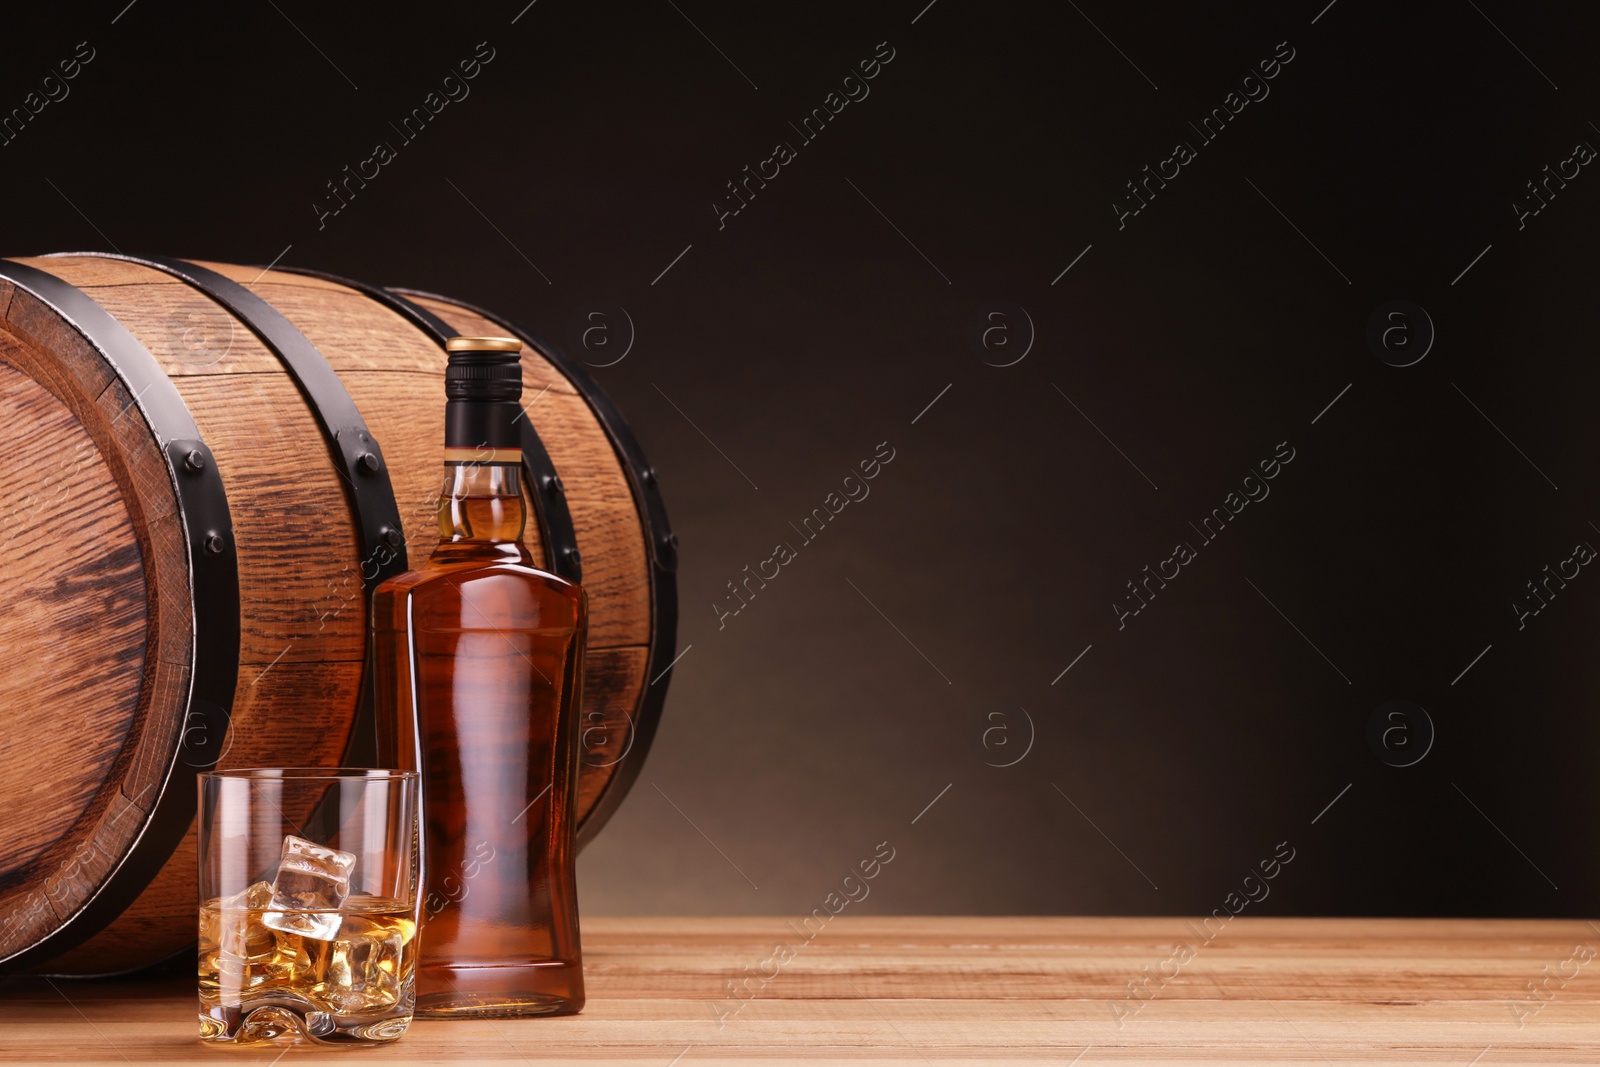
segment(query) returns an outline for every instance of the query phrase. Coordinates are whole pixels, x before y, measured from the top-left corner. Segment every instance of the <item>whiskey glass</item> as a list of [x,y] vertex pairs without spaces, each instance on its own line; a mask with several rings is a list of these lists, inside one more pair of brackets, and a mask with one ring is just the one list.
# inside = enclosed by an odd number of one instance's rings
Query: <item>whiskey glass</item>
[[199,1026],[203,1041],[236,1045],[274,1042],[335,1045],[393,1041],[405,1031],[414,1011],[418,932],[417,775],[403,770],[317,769],[232,769],[200,775],[199,868]]

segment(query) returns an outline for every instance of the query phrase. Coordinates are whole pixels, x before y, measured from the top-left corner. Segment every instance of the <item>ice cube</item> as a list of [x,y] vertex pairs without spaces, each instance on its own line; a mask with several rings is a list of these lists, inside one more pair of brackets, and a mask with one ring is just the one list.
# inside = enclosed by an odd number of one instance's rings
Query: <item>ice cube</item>
[[364,1014],[393,1008],[398,1002],[405,973],[405,951],[415,932],[414,924],[407,920],[375,920],[356,915],[348,915],[338,937],[333,941],[326,982],[318,992],[320,1000],[340,1014]]
[[273,936],[251,920],[250,911],[267,908],[272,896],[272,886],[266,882],[257,882],[237,894],[216,900],[202,910],[199,937],[202,949],[208,951],[221,951],[240,956],[255,956],[268,950],[264,939]]
[[267,882],[257,882],[237,894],[216,900],[201,910],[199,936],[202,970],[207,966],[214,967],[218,982],[235,989],[257,984],[274,958],[277,946],[274,932],[263,925],[262,911],[271,901],[272,887]]
[[285,837],[279,868],[273,887],[271,908],[262,919],[270,928],[324,941],[332,940],[340,929],[341,916],[337,913],[349,891],[350,874],[356,862],[356,856],[290,835]]
[[324,981],[332,942],[305,936],[296,932],[277,931],[275,935],[277,944],[276,961],[282,964],[284,978],[299,986],[309,986]]

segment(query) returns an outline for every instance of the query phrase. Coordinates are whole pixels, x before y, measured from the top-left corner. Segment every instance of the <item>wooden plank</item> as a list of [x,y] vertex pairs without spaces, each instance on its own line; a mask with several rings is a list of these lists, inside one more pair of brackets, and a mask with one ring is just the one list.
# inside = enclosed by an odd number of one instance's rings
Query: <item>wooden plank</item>
[[242,630],[240,662],[265,665],[280,655],[302,662],[335,659],[359,661],[363,654],[367,621],[359,571],[360,552],[346,492],[319,430],[294,383],[282,373],[185,377],[174,380],[213,454],[227,491],[237,547]]
[[[0,706],[6,709],[6,732],[28,744],[0,746],[0,810],[31,812],[30,818],[0,820],[0,875],[18,873],[83,817],[123,746],[138,702],[146,639],[146,587],[138,542],[117,483],[89,433],[60,400],[8,364],[0,363],[0,450],[8,459],[0,471],[0,496],[5,512],[0,553],[7,562],[4,594],[12,609],[0,615],[0,648],[7,649],[7,667],[0,675]],[[93,554],[82,550],[86,540],[99,547]]]
[[263,283],[284,284],[335,292],[347,292],[346,287],[314,277],[283,273],[278,271],[264,272],[260,267],[222,263],[202,260],[192,260],[197,264],[210,269],[252,289]]
[[[1592,1064],[1600,1061],[1600,984],[1584,965],[1518,1026],[1510,1006],[1528,1002],[1526,984],[1600,937],[1589,924],[1578,921],[1235,919],[1132,1018],[1111,1012],[1127,981],[1192,935],[1182,919],[857,917],[844,914],[803,945],[782,918],[588,918],[583,925],[589,1005],[577,1018],[416,1022],[397,1044],[355,1055],[353,1062],[434,1064],[564,1062],[629,1065],[787,1063],[955,1064],[1134,1064],[1261,1063],[1416,1065]],[[194,977],[180,973],[160,980],[89,982],[16,978],[0,981],[0,1063],[213,1062],[216,1052],[195,1040]],[[798,951],[742,1008],[719,1019],[712,1009],[729,1004],[728,981],[761,965],[778,942]],[[241,1055],[263,1065],[283,1050],[265,1047]]]
[[157,286],[183,287],[184,283],[160,272],[125,261],[74,254],[19,258],[15,261],[55,275],[79,288],[103,286]]
[[[442,374],[448,356],[426,334],[396,313],[356,291],[307,278],[273,274],[250,288],[291,321],[323,354],[335,371],[342,376],[354,371],[405,371],[436,377],[435,391],[421,393],[422,399],[443,406]],[[293,278],[293,284],[281,284],[279,278]],[[306,282],[315,282],[318,288],[307,288]],[[426,390],[425,382],[414,385]]]

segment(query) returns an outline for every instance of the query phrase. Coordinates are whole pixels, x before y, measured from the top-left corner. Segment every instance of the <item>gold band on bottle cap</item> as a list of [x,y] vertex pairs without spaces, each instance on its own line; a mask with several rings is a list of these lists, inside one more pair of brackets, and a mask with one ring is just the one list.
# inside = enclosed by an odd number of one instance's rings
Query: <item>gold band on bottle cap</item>
[[519,353],[523,347],[522,342],[516,338],[493,336],[457,336],[447,339],[446,346],[448,352],[504,352]]

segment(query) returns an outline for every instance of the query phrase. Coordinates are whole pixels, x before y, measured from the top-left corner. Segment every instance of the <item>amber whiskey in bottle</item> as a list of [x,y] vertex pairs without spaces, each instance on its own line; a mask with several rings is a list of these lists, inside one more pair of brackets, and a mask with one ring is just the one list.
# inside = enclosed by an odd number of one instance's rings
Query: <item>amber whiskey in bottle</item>
[[374,592],[373,615],[380,759],[388,766],[419,771],[423,830],[421,841],[425,891],[417,990],[419,1017],[481,1017],[575,1013],[584,1003],[574,870],[575,795],[578,763],[577,719],[586,628],[586,597],[580,586],[538,568],[521,540],[525,519],[520,483],[521,344],[514,339],[457,337],[449,341],[443,488],[438,513],[441,542],[422,568],[390,579]]

